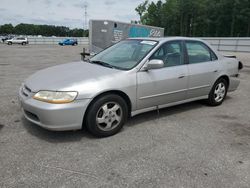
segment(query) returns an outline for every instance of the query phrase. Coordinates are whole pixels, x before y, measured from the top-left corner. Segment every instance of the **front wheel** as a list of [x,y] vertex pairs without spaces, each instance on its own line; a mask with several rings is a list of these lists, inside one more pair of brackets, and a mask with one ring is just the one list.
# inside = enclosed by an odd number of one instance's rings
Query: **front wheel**
[[128,108],[126,103],[123,98],[117,95],[111,94],[109,94],[101,97],[94,101],[89,108],[87,113],[86,120],[86,125],[89,132],[95,136],[100,137],[105,137],[113,135],[119,132],[123,126],[127,119],[128,115]]
[[12,42],[8,42],[7,44],[10,45],[12,45]]
[[210,92],[208,100],[207,99],[208,104],[212,106],[216,106],[221,105],[225,98],[227,93],[228,85],[227,81],[223,78],[220,78],[220,79],[216,81],[211,91]]

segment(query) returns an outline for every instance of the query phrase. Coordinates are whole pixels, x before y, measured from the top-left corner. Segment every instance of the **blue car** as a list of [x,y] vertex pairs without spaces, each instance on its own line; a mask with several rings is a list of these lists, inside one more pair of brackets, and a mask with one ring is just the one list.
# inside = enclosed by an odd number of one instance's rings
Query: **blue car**
[[77,39],[65,39],[61,41],[58,43],[58,44],[62,46],[65,45],[70,45],[75,46],[73,45],[78,45]]

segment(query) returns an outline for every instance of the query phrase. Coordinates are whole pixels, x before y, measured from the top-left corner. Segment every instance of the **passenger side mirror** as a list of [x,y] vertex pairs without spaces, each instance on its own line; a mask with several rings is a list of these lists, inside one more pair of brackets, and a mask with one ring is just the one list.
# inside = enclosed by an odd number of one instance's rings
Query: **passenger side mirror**
[[147,70],[155,69],[159,69],[164,67],[164,62],[161,60],[157,59],[153,59],[151,60],[144,66],[144,70],[148,71]]

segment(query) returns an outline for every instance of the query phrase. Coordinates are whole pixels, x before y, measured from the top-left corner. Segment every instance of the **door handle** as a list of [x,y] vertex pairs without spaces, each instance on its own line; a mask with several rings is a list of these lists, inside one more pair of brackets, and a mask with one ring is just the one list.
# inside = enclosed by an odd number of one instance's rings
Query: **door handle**
[[212,71],[215,73],[216,73],[219,71],[217,70]]
[[185,75],[181,75],[177,78],[181,79],[185,77]]

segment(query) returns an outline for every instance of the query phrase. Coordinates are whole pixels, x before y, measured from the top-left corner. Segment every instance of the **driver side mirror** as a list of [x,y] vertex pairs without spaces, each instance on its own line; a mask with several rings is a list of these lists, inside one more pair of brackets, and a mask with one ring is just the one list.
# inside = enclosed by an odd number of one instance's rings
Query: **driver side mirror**
[[147,65],[145,65],[143,70],[147,71],[153,69],[159,69],[164,67],[164,62],[161,60],[157,59],[153,59],[151,60],[147,63],[145,64]]

